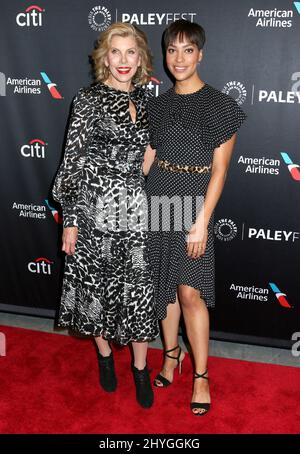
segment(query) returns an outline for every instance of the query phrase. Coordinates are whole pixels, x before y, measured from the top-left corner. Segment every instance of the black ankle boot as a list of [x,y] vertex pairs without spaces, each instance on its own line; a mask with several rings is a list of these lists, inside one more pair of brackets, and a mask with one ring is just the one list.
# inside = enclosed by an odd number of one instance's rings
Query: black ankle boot
[[136,388],[136,398],[139,404],[144,408],[150,408],[152,405],[154,400],[154,396],[151,384],[150,378],[149,371],[146,364],[145,369],[140,370],[133,366],[132,367]]
[[111,354],[107,357],[105,357],[101,355],[99,351],[98,352],[98,356],[100,372],[100,383],[103,389],[107,392],[111,392],[115,391],[117,386],[117,382],[114,365],[113,355],[112,351]]

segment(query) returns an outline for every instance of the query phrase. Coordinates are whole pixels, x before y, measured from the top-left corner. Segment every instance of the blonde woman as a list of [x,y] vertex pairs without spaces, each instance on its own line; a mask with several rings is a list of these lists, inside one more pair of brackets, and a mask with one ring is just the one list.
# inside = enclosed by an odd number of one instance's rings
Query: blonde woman
[[158,336],[158,325],[155,313],[153,283],[147,255],[145,217],[146,202],[142,166],[145,149],[149,141],[147,107],[149,92],[142,87],[149,80],[151,69],[151,58],[145,34],[131,24],[115,23],[100,35],[97,45],[92,55],[97,83],[88,88],[80,89],[74,100],[63,161],[56,177],[52,196],[62,205],[64,222],[62,249],[66,254],[65,268],[59,318],[59,326],[68,326],[77,332],[94,337],[97,347],[100,370],[100,384],[106,392],[115,391],[117,386],[113,355],[109,341],[115,341],[121,345],[132,344],[133,358],[132,368],[135,380],[137,400],[142,407],[149,408],[153,403],[153,394],[146,362],[148,342]]

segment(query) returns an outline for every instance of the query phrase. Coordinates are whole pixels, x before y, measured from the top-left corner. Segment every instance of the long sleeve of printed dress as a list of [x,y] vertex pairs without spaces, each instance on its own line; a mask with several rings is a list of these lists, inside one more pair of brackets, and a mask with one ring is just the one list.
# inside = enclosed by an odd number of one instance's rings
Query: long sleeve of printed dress
[[78,92],[74,99],[72,109],[68,130],[64,154],[64,158],[56,176],[52,192],[53,198],[61,204],[63,212],[63,226],[66,227],[78,226],[77,221],[77,208],[76,206],[82,173],[86,157],[86,147],[89,135],[92,129],[93,111],[91,103],[85,95],[85,91],[82,87]]

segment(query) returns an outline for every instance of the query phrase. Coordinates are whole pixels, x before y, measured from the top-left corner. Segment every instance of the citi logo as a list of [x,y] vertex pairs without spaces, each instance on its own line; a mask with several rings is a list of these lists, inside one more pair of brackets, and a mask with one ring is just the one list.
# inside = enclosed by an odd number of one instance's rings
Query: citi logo
[[45,159],[45,150],[47,145],[43,140],[39,139],[32,139],[29,143],[22,146],[20,150],[22,156],[26,158],[36,158]]
[[282,155],[283,160],[288,167],[288,169],[293,179],[297,181],[300,181],[300,166],[296,164],[294,164],[288,154],[284,152],[281,152],[281,157]]
[[44,24],[42,24],[43,17],[43,13],[45,10],[36,5],[30,5],[25,11],[18,14],[17,14],[16,18],[16,22],[18,26],[23,27],[40,27]]
[[149,82],[146,86],[149,89],[153,91],[156,97],[159,96],[160,85],[164,82],[158,80],[157,78],[153,77],[152,76]]
[[51,270],[53,262],[52,262],[46,258],[42,257],[39,257],[41,258],[38,258],[34,261],[28,263],[28,270],[32,273],[38,274],[51,275]]
[[44,81],[47,85],[48,89],[50,92],[53,98],[58,99],[63,99],[61,95],[56,88],[57,84],[51,82],[51,81],[48,76],[45,72],[42,72],[40,73]]
[[275,283],[270,282],[269,284],[277,299],[281,306],[288,308],[292,308],[292,306],[288,303],[287,299],[287,295],[279,290],[279,289]]
[[50,204],[48,200],[49,199],[45,199],[45,202],[47,206],[50,210],[54,219],[57,222],[55,223],[62,224],[63,222],[63,220],[61,216],[57,210],[53,207]]

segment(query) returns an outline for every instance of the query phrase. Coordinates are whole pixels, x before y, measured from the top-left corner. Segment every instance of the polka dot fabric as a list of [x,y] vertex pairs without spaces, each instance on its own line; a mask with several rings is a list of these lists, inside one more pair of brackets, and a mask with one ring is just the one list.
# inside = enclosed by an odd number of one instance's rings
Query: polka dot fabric
[[[204,255],[197,259],[190,258],[187,254],[186,236],[189,230],[184,223],[180,232],[174,225],[183,214],[185,208],[177,210],[179,197],[183,208],[188,199],[193,201],[191,223],[194,223],[197,213],[196,198],[205,198],[211,174],[173,173],[160,168],[154,162],[147,177],[146,190],[148,199],[149,221],[149,256],[153,271],[157,305],[158,319],[166,318],[168,303],[175,303],[177,286],[182,283],[198,289],[207,306],[215,307],[215,267],[213,229],[214,216],[211,217],[208,228],[208,240]],[[166,160],[173,164],[187,165],[208,166],[212,163],[214,150],[233,136],[247,116],[231,97],[206,84],[199,91],[183,95],[177,94],[173,88],[149,102],[150,140],[151,146],[155,149],[159,160]],[[170,208],[170,229],[166,230],[163,223],[165,217],[164,208],[157,210],[157,200],[163,198],[177,202]]]

